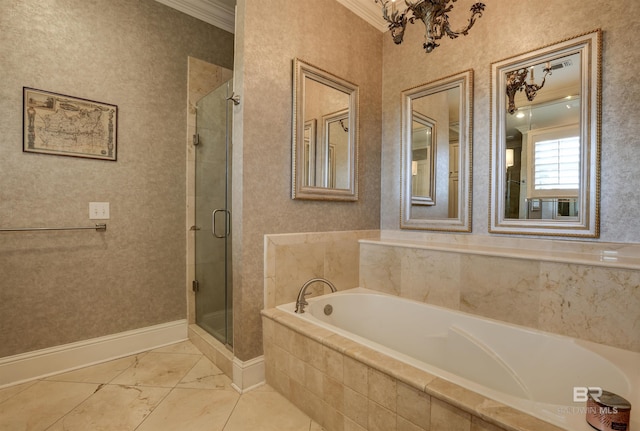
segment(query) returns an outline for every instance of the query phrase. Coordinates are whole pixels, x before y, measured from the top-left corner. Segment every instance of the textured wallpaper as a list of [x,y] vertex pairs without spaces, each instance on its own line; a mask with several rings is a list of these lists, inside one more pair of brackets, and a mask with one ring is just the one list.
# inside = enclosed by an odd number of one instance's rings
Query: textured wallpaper
[[[260,311],[263,305],[263,269],[264,235],[278,233],[377,229],[379,225],[380,191],[380,106],[382,82],[382,33],[333,0],[296,1],[289,0],[247,1],[239,0],[237,17],[242,23],[236,35],[236,91],[244,99],[234,112],[234,163],[243,167],[234,171],[234,186],[243,190],[234,193],[234,346],[236,356],[245,361],[262,354]],[[290,199],[291,181],[292,62],[295,56],[360,86],[359,198],[357,202],[315,202]]]
[[[94,222],[89,219],[89,201],[109,201],[111,215],[106,232],[84,231],[70,232],[0,233],[0,357],[186,318],[185,272],[185,201],[187,109],[187,59],[190,55],[231,69],[233,62],[233,35],[150,0],[101,2],[78,0],[16,1],[0,0],[0,212],[0,227],[63,226],[91,226]],[[22,86],[31,87],[118,105],[119,111],[117,161],[113,162],[22,152]]]

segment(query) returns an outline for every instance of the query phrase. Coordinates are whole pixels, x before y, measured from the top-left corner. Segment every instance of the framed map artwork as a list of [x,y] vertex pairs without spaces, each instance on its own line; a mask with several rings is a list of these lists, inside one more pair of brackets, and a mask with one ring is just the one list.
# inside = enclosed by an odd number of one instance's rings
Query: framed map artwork
[[23,151],[39,153],[81,157],[115,161],[117,152],[117,107],[118,106],[25,87],[23,87]]

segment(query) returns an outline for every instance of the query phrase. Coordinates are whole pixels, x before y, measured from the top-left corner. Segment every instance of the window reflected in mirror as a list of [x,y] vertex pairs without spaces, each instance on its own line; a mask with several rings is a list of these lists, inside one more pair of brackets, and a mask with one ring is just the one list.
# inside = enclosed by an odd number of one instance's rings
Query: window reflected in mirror
[[599,204],[597,200],[599,187],[600,55],[600,30],[492,64],[493,103],[492,108],[492,158],[494,163],[492,170],[491,232],[578,236],[598,236],[599,224]]

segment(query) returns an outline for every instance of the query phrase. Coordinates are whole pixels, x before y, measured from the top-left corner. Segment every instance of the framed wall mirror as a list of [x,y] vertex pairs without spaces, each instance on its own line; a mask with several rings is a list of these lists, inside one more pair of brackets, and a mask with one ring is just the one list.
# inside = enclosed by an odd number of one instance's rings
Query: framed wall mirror
[[459,232],[471,232],[472,109],[473,71],[469,70],[454,75],[408,89],[402,92],[401,193],[401,213],[400,228],[405,229],[414,229]]
[[292,127],[292,199],[332,200],[349,201],[357,201],[358,104],[358,86],[299,59],[294,59],[293,64],[294,81],[293,88],[293,97],[294,103]]
[[599,223],[601,84],[601,31],[597,30],[573,38],[492,64],[492,150],[490,214],[490,232],[501,233],[574,237],[599,237]]

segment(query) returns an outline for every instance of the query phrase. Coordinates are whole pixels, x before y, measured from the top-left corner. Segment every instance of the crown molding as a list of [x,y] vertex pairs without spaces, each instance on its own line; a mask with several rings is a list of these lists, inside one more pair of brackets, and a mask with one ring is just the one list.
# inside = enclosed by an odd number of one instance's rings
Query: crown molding
[[336,0],[341,4],[346,7],[383,33],[388,30],[388,26],[386,22],[382,17],[382,11],[380,5],[376,4],[374,0]]
[[187,14],[234,34],[235,20],[235,9],[218,0],[155,0],[158,2]]
[[[158,2],[206,22],[234,34],[235,14],[235,9],[228,5],[228,1],[220,0],[155,0]],[[388,26],[382,17],[380,6],[373,0],[336,0],[341,4],[382,32],[388,31]]]

